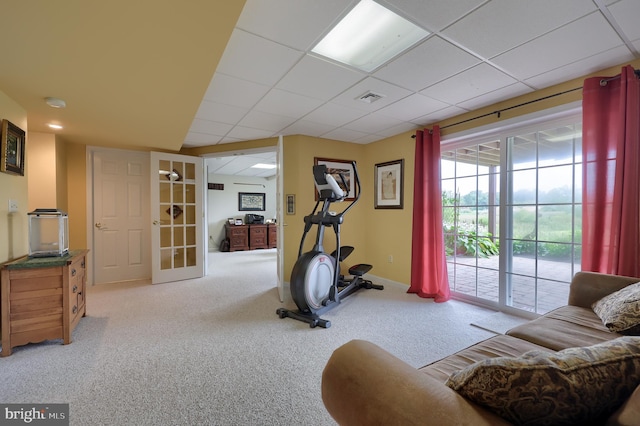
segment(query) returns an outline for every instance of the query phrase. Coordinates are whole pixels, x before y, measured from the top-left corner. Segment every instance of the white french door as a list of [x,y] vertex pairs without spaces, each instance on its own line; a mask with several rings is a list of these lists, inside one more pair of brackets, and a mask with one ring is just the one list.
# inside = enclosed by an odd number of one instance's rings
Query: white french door
[[198,157],[152,152],[150,165],[151,177],[151,213],[152,229],[151,233],[152,263],[152,284],[202,277],[204,273],[203,206],[203,159]]
[[276,155],[277,170],[276,175],[277,186],[276,193],[276,210],[277,232],[277,265],[278,293],[281,302],[284,302],[284,285],[283,268],[284,238],[283,231],[284,221],[283,208],[283,198],[284,200],[283,189],[284,179],[282,170],[283,160],[283,137],[279,136]]

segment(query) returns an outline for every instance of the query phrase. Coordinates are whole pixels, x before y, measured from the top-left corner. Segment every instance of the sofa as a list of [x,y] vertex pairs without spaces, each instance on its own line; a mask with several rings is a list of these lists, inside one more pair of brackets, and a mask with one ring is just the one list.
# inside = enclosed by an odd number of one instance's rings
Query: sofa
[[[423,367],[416,369],[371,342],[360,340],[353,340],[336,349],[328,361],[322,375],[322,397],[326,408],[339,425],[487,425],[530,424],[581,424],[640,425],[640,337],[625,335],[639,330],[628,327],[621,332],[611,331],[611,324],[604,321],[602,312],[594,310],[594,304],[601,303],[628,290],[640,288],[639,278],[579,271],[571,280],[568,304],[510,330],[505,335],[497,335]],[[545,395],[545,378],[550,378],[559,389]],[[625,296],[637,305],[640,297],[640,291],[633,297]],[[543,404],[531,406],[526,403],[536,399]],[[604,408],[595,411],[594,407],[603,404]],[[532,375],[525,380],[523,371]],[[586,373],[586,378],[574,375]],[[546,416],[551,412],[558,417]],[[462,389],[467,385],[473,389]]]

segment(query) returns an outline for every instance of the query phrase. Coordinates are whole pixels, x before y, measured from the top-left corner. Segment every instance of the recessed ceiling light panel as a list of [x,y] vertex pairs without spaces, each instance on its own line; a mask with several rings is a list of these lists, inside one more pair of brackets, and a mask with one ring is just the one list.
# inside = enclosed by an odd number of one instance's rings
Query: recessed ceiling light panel
[[312,52],[349,65],[367,72],[370,72],[423,39],[430,33],[382,6],[372,0],[361,0],[312,50]]

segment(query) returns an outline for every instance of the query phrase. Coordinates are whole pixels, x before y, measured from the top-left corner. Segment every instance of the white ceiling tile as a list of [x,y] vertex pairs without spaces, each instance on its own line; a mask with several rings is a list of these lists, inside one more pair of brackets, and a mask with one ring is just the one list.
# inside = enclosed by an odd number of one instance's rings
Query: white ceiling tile
[[217,144],[221,140],[221,136],[217,136],[209,134],[192,132],[188,132],[188,133],[185,139],[185,144],[192,146],[204,146]]
[[193,120],[190,131],[199,133],[203,133],[222,136],[226,135],[233,126],[230,124],[213,121],[199,119],[197,118]]
[[196,114],[196,118],[213,121],[232,124],[236,124],[246,115],[249,110],[248,108],[242,108],[229,105],[225,105],[209,101],[205,99],[202,102]]
[[246,127],[240,126],[236,126],[228,133],[227,137],[233,138],[236,140],[250,140],[267,138],[273,136],[273,132],[258,129],[254,129]]
[[270,89],[270,87],[230,76],[224,74],[216,73],[213,78],[205,95],[204,99],[208,101],[245,108],[252,108]]
[[323,105],[306,115],[303,119],[316,123],[332,125],[335,127],[339,127],[363,116],[367,113],[361,110],[356,110],[330,102]]
[[553,85],[599,71],[599,70],[627,62],[634,60],[634,57],[626,46],[621,46],[570,64],[536,76],[526,80],[525,83],[537,89],[548,87]]
[[354,84],[366,77],[365,74],[344,67],[310,55],[306,55],[303,59],[294,66],[282,79],[277,85],[277,88],[324,100],[329,100]]
[[454,104],[488,93],[515,83],[517,81],[498,70],[488,65],[483,63],[419,92],[425,95],[442,101],[450,104]]
[[506,100],[521,95],[532,92],[534,90],[522,83],[516,83],[479,96],[463,102],[458,103],[458,106],[469,110],[478,109],[482,107]]
[[479,63],[479,59],[439,37],[431,37],[421,44],[376,72],[375,77],[414,91],[418,91],[471,67]]
[[352,143],[359,144],[368,144],[382,139],[385,138],[377,134],[372,134],[370,135],[366,135],[360,138],[355,139],[351,141]]
[[583,16],[595,10],[595,5],[592,1],[578,0],[544,0],[528,1],[494,0],[487,3],[472,13],[445,30],[443,34],[485,58],[489,58],[528,41],[573,20],[578,16]]
[[234,30],[216,71],[221,73],[234,76],[238,78],[268,85],[274,85],[305,53],[276,43],[241,30]]
[[254,110],[245,116],[239,123],[241,126],[265,130],[273,132],[277,132],[293,123],[297,119],[293,118]]
[[305,115],[322,104],[322,101],[308,97],[277,89],[272,89],[256,106],[256,110],[290,117],[299,118]]
[[601,14],[597,12],[576,21],[557,30],[542,36],[493,59],[493,62],[519,79],[526,79],[599,53],[620,46],[622,41]]
[[285,135],[289,135],[302,134],[310,136],[318,137],[334,129],[335,126],[326,124],[316,123],[311,121],[303,120],[299,120],[286,128],[281,132]]
[[[350,88],[332,100],[332,102],[351,108],[360,109],[364,111],[372,112],[407,96],[411,94],[411,91],[402,88],[380,80],[378,79],[369,77]],[[383,98],[369,104],[356,99],[370,91],[383,95]]]
[[322,135],[323,138],[332,139],[342,141],[354,141],[360,138],[362,138],[368,135],[368,133],[362,132],[357,131],[344,128],[339,128],[332,131]]
[[437,122],[469,111],[455,106],[451,106],[442,110],[420,117],[416,119],[412,120],[412,122],[419,126],[426,126]]
[[343,15],[353,2],[352,0],[298,0],[294,1],[288,0],[247,0],[242,13],[238,21],[237,26],[247,31],[299,50],[307,50],[316,42],[339,17]]
[[487,0],[457,0],[453,1],[431,0],[382,0],[380,3],[387,6],[392,10],[417,24],[422,26],[431,31],[439,31],[485,2]]
[[377,133],[382,131],[387,128],[399,125],[403,121],[375,112],[347,124],[342,128],[358,131],[365,133]]
[[390,137],[406,132],[413,130],[416,128],[415,124],[408,122],[403,122],[403,123],[387,128],[377,132],[376,134],[385,138]]
[[438,100],[419,94],[413,94],[390,105],[379,110],[380,113],[388,116],[407,121],[445,108],[450,105]]
[[608,7],[609,10],[622,30],[628,38],[632,41],[640,39],[640,25],[638,25],[638,20],[640,17],[640,1],[636,0],[623,0]]

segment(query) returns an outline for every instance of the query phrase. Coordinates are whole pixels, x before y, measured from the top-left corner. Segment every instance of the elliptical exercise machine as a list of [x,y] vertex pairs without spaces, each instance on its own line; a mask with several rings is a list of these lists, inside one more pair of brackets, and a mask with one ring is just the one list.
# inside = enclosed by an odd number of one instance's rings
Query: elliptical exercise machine
[[[290,283],[292,297],[299,310],[295,311],[279,307],[276,312],[281,319],[287,317],[306,322],[313,328],[317,326],[327,328],[331,325],[330,321],[322,319],[320,315],[336,306],[346,297],[363,288],[383,290],[383,286],[373,284],[361,277],[371,269],[372,265],[364,264],[355,265],[349,268],[350,279],[340,274],[340,263],[348,257],[355,249],[351,246],[340,247],[340,229],[344,216],[359,200],[361,193],[360,182],[355,162],[351,162],[354,173],[355,193],[354,200],[340,213],[329,211],[330,205],[335,202],[340,202],[347,198],[348,192],[343,190],[328,171],[326,165],[314,165],[313,170],[314,180],[319,197],[310,215],[304,217],[305,226],[299,249],[298,258],[293,268]],[[332,227],[336,238],[336,249],[330,254],[325,253],[323,245],[325,227]],[[318,226],[315,243],[311,251],[302,253],[306,236],[314,225]],[[344,175],[339,174],[343,187],[348,188]]]

